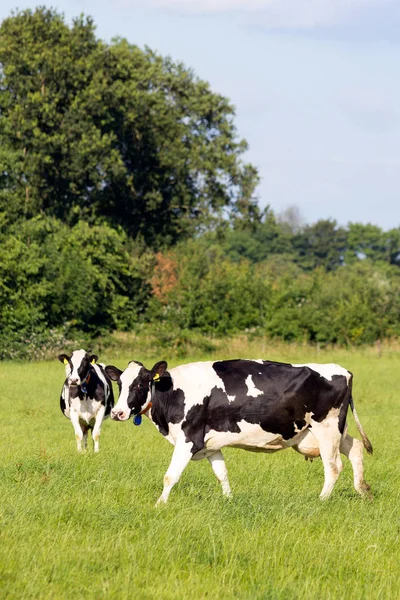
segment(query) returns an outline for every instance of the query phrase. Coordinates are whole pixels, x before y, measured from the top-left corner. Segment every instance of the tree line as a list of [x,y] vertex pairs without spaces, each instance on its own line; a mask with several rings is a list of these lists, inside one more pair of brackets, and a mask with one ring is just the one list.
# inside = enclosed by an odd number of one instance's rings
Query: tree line
[[197,331],[219,336],[248,330],[287,340],[350,344],[368,342],[400,334],[400,227],[385,232],[377,226],[352,223],[343,228],[331,219],[303,225],[294,212],[278,215],[269,207],[262,210],[257,201],[258,170],[242,160],[247,145],[235,128],[233,106],[182,64],[117,38],[108,44],[96,38],[94,24],[91,18],[79,17],[69,26],[58,12],[42,7],[12,14],[0,27],[0,358],[30,355],[31,348],[62,344],[76,330],[95,336],[106,330],[132,330],[141,324],[156,324],[160,331]]

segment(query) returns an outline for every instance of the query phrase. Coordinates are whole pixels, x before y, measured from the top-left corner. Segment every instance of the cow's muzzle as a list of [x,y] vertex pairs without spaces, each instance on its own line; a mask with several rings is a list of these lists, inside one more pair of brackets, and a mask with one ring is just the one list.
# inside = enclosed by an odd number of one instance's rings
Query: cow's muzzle
[[130,416],[129,414],[127,415],[122,411],[119,410],[117,411],[112,410],[111,413],[111,418],[116,421],[123,421],[128,420]]

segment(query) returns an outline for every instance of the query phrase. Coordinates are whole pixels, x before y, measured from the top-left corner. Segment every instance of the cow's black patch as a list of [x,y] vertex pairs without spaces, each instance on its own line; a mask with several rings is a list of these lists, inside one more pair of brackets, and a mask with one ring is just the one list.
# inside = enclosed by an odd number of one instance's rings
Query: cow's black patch
[[180,389],[173,390],[173,383],[170,375],[167,371],[164,376],[157,382],[153,384],[154,388],[152,403],[151,415],[152,419],[159,429],[163,436],[167,436],[169,432],[169,423],[174,424],[180,423],[184,419],[185,399],[185,393]]
[[65,400],[63,396],[64,390],[64,385],[61,393],[60,396],[60,408],[62,413],[66,416],[65,412],[66,408],[66,404]]
[[[204,447],[204,437],[211,429],[220,432],[240,433],[239,422],[243,420],[249,423],[258,424],[265,431],[280,435],[286,440],[293,438],[300,430],[306,427],[305,413],[311,413],[314,420],[320,422],[324,420],[331,409],[341,407],[343,428],[349,401],[349,390],[345,376],[335,374],[330,382],[308,367],[295,367],[289,364],[266,361],[262,363],[248,360],[232,360],[213,363],[213,368],[224,384],[226,392],[217,387],[213,388],[203,402],[192,407],[188,412],[182,425],[187,441],[193,443],[193,455]],[[251,396],[246,381],[249,375],[254,386],[262,394]],[[228,396],[233,396],[235,400],[229,401]]]

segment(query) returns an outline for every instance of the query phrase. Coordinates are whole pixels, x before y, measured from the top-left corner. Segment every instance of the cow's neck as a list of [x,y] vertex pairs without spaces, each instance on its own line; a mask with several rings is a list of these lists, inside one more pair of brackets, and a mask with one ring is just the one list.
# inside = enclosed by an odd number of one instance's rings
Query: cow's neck
[[155,424],[163,435],[167,436],[169,432],[169,424],[171,421],[171,413],[173,409],[175,391],[171,377],[168,374],[155,384],[152,384],[151,409],[145,413]]
[[92,398],[94,397],[98,381],[98,377],[96,372],[94,368],[90,366],[87,374],[85,379],[82,383],[81,389],[85,396]]

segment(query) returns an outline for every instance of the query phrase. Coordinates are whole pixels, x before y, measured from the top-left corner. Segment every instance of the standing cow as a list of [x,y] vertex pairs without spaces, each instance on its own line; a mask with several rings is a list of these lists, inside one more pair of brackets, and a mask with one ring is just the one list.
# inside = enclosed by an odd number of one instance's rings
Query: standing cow
[[[297,365],[260,360],[227,360],[212,362],[202,362],[182,365],[167,371],[167,363],[161,360],[150,370],[133,360],[123,372],[111,364],[104,369],[110,378],[118,382],[120,392],[118,401],[111,413],[111,418],[121,422],[145,413],[159,430],[175,447],[170,465],[164,478],[164,488],[157,504],[166,502],[173,486],[178,482],[183,471],[190,460],[208,459],[225,495],[231,495],[227,472],[221,449],[226,446],[267,453],[291,447],[307,457],[321,456],[324,468],[325,480],[320,496],[322,500],[329,497],[342,468],[340,452],[348,457],[353,467],[355,489],[363,496],[370,489],[363,476],[363,445],[372,454],[372,447],[359,421],[352,398],[352,373],[335,364],[319,364]],[[349,404],[362,439],[362,443],[347,434],[346,420]]]
[[84,349],[73,351],[71,356],[64,354],[59,355],[58,359],[65,364],[66,378],[60,395],[60,408],[64,415],[71,420],[74,428],[78,451],[82,451],[82,439],[84,448],[86,450],[88,432],[91,428],[95,452],[99,452],[99,440],[102,421],[109,416],[114,404],[114,396],[111,381],[104,371],[104,365],[96,364],[98,358],[95,354],[89,355]]

